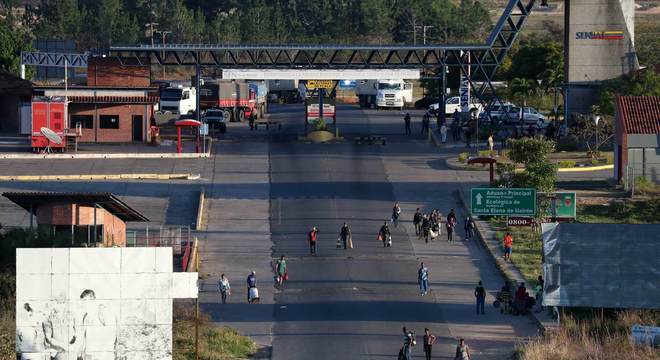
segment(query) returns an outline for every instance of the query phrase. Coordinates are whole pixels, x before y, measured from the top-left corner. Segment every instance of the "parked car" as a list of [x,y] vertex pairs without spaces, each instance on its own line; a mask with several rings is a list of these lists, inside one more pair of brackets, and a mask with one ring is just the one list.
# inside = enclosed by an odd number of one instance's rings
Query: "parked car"
[[[446,99],[445,106],[445,114],[453,114],[456,110],[460,112],[461,110],[460,97],[456,96]],[[475,96],[471,98],[472,102],[469,110],[475,109],[479,112],[483,111],[483,107],[481,103],[479,103]],[[436,113],[439,107],[439,103],[435,102],[429,106],[429,110]]]
[[226,122],[224,117],[223,110],[211,108],[213,109],[207,109],[202,118],[203,123],[209,124],[209,128],[218,129],[220,133],[226,133]]
[[[494,123],[498,123],[503,122],[512,124],[518,121],[519,117],[520,108],[515,105],[511,103],[506,103],[502,104],[496,103],[489,108],[490,112],[490,116]],[[486,110],[483,110],[479,115],[480,121],[485,121],[488,119]]]

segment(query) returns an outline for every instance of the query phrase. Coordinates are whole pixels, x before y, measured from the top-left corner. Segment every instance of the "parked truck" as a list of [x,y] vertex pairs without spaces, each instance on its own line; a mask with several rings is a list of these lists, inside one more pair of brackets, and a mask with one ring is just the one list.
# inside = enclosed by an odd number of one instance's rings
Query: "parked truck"
[[200,91],[200,105],[203,110],[213,108],[222,110],[225,121],[243,121],[252,114],[257,103],[257,92],[250,88],[250,84],[243,80],[205,80]]
[[268,83],[269,95],[269,99],[271,102],[290,103],[296,103],[300,102],[301,98],[305,98],[300,96],[299,89],[299,80],[269,80]]
[[412,83],[400,79],[398,80],[366,80],[358,81],[356,85],[356,94],[359,99],[359,104],[361,107],[386,108],[391,107],[403,109],[405,105],[412,102],[413,98],[413,88]]
[[168,87],[161,89],[160,94],[159,111],[164,112],[168,111],[174,115],[181,115],[194,113],[196,109],[196,89],[193,87],[185,87],[180,85],[175,87]]

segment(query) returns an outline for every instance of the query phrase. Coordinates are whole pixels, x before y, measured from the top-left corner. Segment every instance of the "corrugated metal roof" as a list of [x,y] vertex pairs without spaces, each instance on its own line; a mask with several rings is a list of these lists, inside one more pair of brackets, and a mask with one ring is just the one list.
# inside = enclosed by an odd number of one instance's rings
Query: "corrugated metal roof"
[[624,133],[629,134],[660,134],[660,96],[617,96],[616,100],[617,112],[619,120],[623,126]]
[[145,216],[125,203],[113,194],[109,193],[91,192],[92,193],[74,192],[5,192],[2,195],[23,208],[36,214],[36,209],[39,205],[43,204],[62,203],[84,205],[92,206],[96,204],[124,221],[136,221],[145,222],[149,221]]

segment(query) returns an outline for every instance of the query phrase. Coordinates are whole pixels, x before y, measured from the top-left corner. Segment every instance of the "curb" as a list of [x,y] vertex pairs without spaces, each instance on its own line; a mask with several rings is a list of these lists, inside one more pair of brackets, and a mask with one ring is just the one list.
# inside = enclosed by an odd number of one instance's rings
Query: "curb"
[[[477,221],[475,221],[476,234],[481,244],[487,251],[491,258],[494,262],[496,267],[504,278],[509,281],[514,281],[517,283],[525,280],[522,274],[518,274],[521,278],[517,278],[510,270],[506,268],[506,263],[498,256],[494,253],[483,234],[484,231]],[[533,320],[541,332],[542,334],[547,330],[540,319],[536,316],[534,312],[530,312],[527,316]],[[464,210],[472,217],[473,216],[466,203],[463,194],[461,190],[456,190],[458,194],[458,198]],[[515,264],[511,266],[515,268]]]
[[198,180],[202,177],[198,174],[189,174],[184,174],[102,174],[80,175],[26,175],[4,176],[0,176],[0,181],[41,181],[64,180],[173,180],[177,179],[182,180]]
[[210,158],[210,150],[206,153],[184,153],[180,154],[174,153],[120,153],[112,154],[100,153],[78,154],[22,154],[18,153],[12,154],[0,154],[0,159],[83,159],[143,159],[166,158],[184,159],[199,158]]
[[556,171],[561,172],[587,172],[592,171],[609,170],[614,168],[614,164],[609,164],[611,165],[602,165],[598,166],[582,167],[564,168],[560,168]]
[[200,191],[199,200],[195,228],[199,232],[202,228],[203,224],[203,220],[205,207],[204,208],[205,196],[205,189],[203,186]]
[[[604,165],[600,166],[583,167],[565,168],[558,168],[556,172],[588,172],[595,171],[608,170],[613,169],[613,165]],[[463,166],[450,163],[448,157],[445,161],[445,165],[449,168],[454,170],[477,171],[489,171],[488,167],[480,168],[476,168],[467,166]],[[516,171],[520,171],[523,169],[516,169]]]

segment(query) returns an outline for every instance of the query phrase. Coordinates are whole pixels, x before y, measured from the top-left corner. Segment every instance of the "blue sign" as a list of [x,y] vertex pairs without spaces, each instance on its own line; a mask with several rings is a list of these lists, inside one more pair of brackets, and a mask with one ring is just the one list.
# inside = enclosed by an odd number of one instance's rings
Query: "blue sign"
[[340,80],[338,86],[341,89],[352,89],[356,87],[356,80]]

